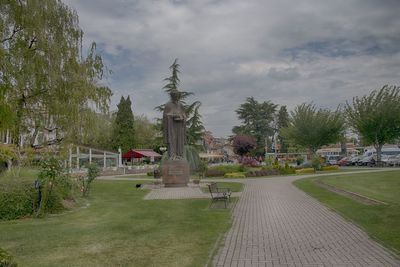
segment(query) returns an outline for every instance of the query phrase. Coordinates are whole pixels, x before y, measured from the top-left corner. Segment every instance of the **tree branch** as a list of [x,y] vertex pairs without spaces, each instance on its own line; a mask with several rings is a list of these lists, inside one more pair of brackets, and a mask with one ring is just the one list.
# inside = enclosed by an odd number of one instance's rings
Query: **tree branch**
[[1,40],[1,43],[3,43],[10,40],[14,38],[17,33],[23,29],[20,27],[15,26],[13,29],[12,34],[8,37]]

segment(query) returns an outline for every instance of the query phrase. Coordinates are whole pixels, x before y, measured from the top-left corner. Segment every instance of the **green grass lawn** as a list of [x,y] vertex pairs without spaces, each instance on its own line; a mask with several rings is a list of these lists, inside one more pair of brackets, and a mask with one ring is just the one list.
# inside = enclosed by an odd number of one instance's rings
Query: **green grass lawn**
[[[361,226],[370,236],[376,239],[399,254],[400,250],[400,175],[400,171],[389,171],[386,172],[358,174],[344,175],[346,176],[315,177],[301,179],[294,182],[296,186],[334,210],[346,218]],[[314,179],[322,179],[322,181],[335,186],[386,202],[389,205],[365,205],[348,198],[323,189],[314,184]]]
[[210,200],[206,199],[186,200],[141,200],[147,191],[135,189],[136,181],[95,181],[88,202],[89,206],[42,219],[28,219],[4,222],[0,222],[0,246],[12,253],[21,266],[124,266],[204,266],[208,261],[209,256],[218,238],[230,228],[230,210],[220,209],[209,209]]
[[[242,183],[234,182],[217,182],[217,186],[220,188],[228,188],[232,191],[230,192],[239,192],[243,191],[243,189],[244,185]],[[201,187],[201,190],[206,193],[209,193],[209,190],[207,186],[205,187]]]

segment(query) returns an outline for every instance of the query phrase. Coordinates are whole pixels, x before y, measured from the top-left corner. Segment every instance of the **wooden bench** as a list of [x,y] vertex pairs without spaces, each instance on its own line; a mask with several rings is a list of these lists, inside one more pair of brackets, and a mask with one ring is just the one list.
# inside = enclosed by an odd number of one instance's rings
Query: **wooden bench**
[[227,208],[227,202],[230,201],[231,191],[229,188],[220,188],[218,187],[216,182],[212,182],[214,183],[208,184],[209,191],[211,195],[212,203],[220,200],[225,201],[225,208]]

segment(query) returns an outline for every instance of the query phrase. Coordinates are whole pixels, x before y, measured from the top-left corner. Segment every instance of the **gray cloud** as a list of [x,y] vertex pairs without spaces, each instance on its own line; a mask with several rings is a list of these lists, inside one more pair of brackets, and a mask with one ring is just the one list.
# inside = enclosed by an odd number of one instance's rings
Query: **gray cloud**
[[113,107],[122,95],[132,95],[134,112],[140,114],[145,113],[151,118],[159,116],[152,108],[166,101],[167,97],[162,91],[163,79],[169,75],[168,67],[177,56],[182,67],[182,89],[196,93],[194,99],[204,102],[201,111],[207,128],[219,136],[228,135],[232,127],[238,123],[234,110],[249,96],[254,96],[261,101],[266,100],[292,108],[301,102],[312,101],[323,107],[333,108],[356,95],[362,95],[385,84],[399,84],[400,62],[400,18],[398,14],[400,2],[395,0],[370,1],[354,0],[323,1],[307,0],[294,2],[287,0],[275,1],[209,0],[203,1],[119,0],[115,1],[101,0],[66,0],[67,4],[76,9],[80,17],[80,24],[85,33],[85,42],[97,41],[107,64],[115,73],[105,82],[114,90]]

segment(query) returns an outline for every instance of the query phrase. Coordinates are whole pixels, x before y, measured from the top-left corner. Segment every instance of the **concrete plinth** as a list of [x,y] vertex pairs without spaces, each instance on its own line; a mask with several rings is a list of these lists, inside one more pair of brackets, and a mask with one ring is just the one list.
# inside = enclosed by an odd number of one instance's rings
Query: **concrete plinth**
[[165,187],[186,187],[189,181],[190,171],[189,164],[186,160],[182,159],[178,159],[180,160],[168,160],[162,163],[162,181]]

